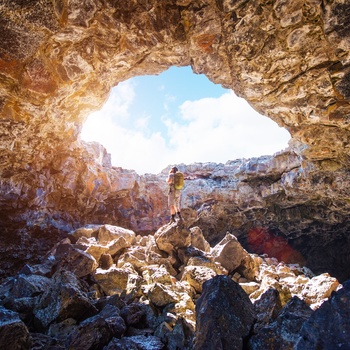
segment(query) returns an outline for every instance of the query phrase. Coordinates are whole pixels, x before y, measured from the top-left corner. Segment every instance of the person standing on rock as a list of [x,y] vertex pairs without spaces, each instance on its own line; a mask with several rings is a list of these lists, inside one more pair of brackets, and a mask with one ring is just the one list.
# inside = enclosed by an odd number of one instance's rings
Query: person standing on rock
[[[181,190],[183,187],[183,173],[179,172],[177,167],[172,167],[169,172],[168,179],[167,177],[167,182],[169,185],[168,200],[168,204],[170,209],[171,219],[169,223],[173,223],[177,221],[175,219],[176,213],[181,221],[182,217],[180,211]],[[182,181],[181,179],[182,176]]]

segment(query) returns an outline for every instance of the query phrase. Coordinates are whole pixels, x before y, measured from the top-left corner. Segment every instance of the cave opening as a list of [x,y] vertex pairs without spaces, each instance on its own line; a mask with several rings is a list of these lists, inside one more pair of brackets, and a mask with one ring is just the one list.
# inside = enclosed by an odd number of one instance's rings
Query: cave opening
[[108,99],[101,110],[91,113],[82,127],[81,139],[90,142],[95,141],[103,145],[111,155],[113,166],[134,170],[139,174],[160,172],[170,164],[189,163],[225,163],[230,160],[271,155],[288,147],[290,136],[289,132],[270,119],[257,113],[245,100],[236,96],[233,91],[213,83],[203,74],[194,74],[189,66],[179,68],[175,66],[158,75],[139,76],[122,82],[113,88]]

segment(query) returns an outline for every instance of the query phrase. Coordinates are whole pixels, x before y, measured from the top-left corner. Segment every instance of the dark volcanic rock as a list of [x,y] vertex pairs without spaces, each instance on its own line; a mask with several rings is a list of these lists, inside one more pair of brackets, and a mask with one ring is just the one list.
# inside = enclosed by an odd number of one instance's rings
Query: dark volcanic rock
[[331,350],[336,349],[350,349],[350,281],[348,281],[343,284],[343,288],[333,293],[329,300],[322,304],[320,308],[313,313],[309,319],[303,325],[300,332],[300,337],[295,347],[296,350],[313,349]]
[[45,329],[54,321],[59,322],[68,318],[72,318],[78,321],[82,320],[89,316],[96,314],[97,310],[87,296],[86,287],[73,273],[66,271],[58,271],[53,277],[53,284],[51,288],[47,289],[38,302],[34,312],[35,316],[35,321],[38,329]]
[[[249,341],[249,349],[253,350],[268,349],[293,350],[300,333],[300,329],[305,321],[308,320],[313,311],[311,309],[305,302],[294,296],[283,308],[275,320],[271,319],[266,326],[259,329],[258,335],[252,336]],[[309,349],[306,347],[302,349]]]
[[30,349],[32,343],[30,335],[28,330],[26,326],[20,319],[17,313],[6,309],[0,306],[0,348],[4,350],[17,350],[24,349],[22,350]]
[[66,342],[66,346],[70,349],[79,349],[83,350],[94,349],[99,349],[108,344],[113,337],[120,338],[122,337],[126,330],[126,326],[123,318],[119,316],[119,309],[116,307],[108,304],[100,313],[92,317],[86,319],[82,322],[70,333],[69,338]]
[[91,0],[80,4],[76,1],[1,1],[0,36],[0,206],[0,277],[12,275],[26,263],[38,263],[46,250],[70,231],[87,223],[117,224],[143,234],[154,232],[169,219],[165,180],[168,168],[162,174],[139,176],[133,171],[112,167],[110,154],[99,144],[81,142],[80,135],[82,124],[89,113],[100,108],[113,87],[132,76],[158,74],[172,66],[191,66],[194,73],[204,74],[213,82],[233,90],[239,96],[245,99],[261,114],[269,117],[288,130],[292,137],[289,150],[273,156],[229,161],[224,164],[194,164],[183,167],[187,182],[184,192],[184,203],[191,223],[196,220],[208,241],[214,246],[229,231],[245,244],[248,235],[256,229],[267,229],[271,235],[284,238],[273,240],[273,246],[264,243],[263,248],[288,261],[304,262],[317,273],[329,272],[343,281],[350,277],[349,239],[349,166],[350,162],[349,121],[350,110],[349,63],[350,58],[349,29],[350,7],[345,0],[323,1],[270,1],[262,0],[246,1],[200,0],[108,1]]
[[[325,302],[339,287],[339,282],[328,274],[316,276],[308,269],[294,264],[287,264],[265,255],[250,254],[242,248],[234,236],[230,235],[216,246],[210,249],[199,228],[185,229],[185,240],[187,246],[179,249],[175,243],[167,253],[158,249],[155,235],[140,236],[116,226],[105,226],[103,235],[98,235],[99,229],[89,225],[72,232],[74,244],[67,239],[54,246],[46,255],[46,260],[35,266],[26,265],[18,275],[6,279],[0,286],[0,349],[48,349],[56,350],[71,349],[84,350],[131,349],[158,350],[223,349],[262,348],[291,349],[296,342],[319,342],[318,330],[313,321],[325,329],[330,322],[335,323],[329,330],[334,344],[346,344],[347,338],[341,331],[348,329],[348,284],[331,298],[332,310]],[[105,266],[90,265],[91,252],[99,260],[103,251],[115,251],[119,253],[109,256],[110,263]],[[171,228],[173,235],[184,230],[183,223],[176,223]],[[232,278],[220,262],[228,266],[235,266]],[[311,310],[317,310],[323,302],[326,306],[320,314]],[[298,334],[304,321],[302,337]],[[167,232],[168,224],[159,232]],[[304,334],[310,334],[311,339]]]
[[248,336],[256,316],[253,306],[247,295],[239,285],[226,276],[217,276],[203,284],[203,292],[196,305],[196,325],[197,327],[194,345],[194,349],[198,350],[227,349],[242,349],[244,341]]

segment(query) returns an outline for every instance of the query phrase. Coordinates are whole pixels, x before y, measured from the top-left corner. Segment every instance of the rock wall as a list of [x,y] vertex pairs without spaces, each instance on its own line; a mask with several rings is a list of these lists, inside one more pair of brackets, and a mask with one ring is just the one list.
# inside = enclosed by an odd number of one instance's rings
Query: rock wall
[[184,193],[184,204],[188,222],[200,222],[208,239],[213,245],[229,231],[235,233],[244,244],[278,255],[286,250],[312,266],[316,272],[330,271],[341,279],[350,276],[347,239],[349,199],[348,187],[349,145],[349,6],[345,1],[299,0],[292,3],[281,0],[273,1],[179,0],[175,1],[133,0],[126,3],[118,0],[60,1],[39,0],[28,2],[5,0],[0,3],[0,131],[1,142],[0,171],[1,275],[8,273],[22,262],[38,259],[52,242],[78,226],[87,223],[113,223],[144,233],[154,231],[167,220],[165,177],[167,170],[160,174],[141,177],[134,172],[112,167],[107,154],[100,146],[83,144],[79,139],[81,126],[88,113],[101,107],[112,87],[133,76],[160,73],[169,67],[190,65],[195,73],[205,73],[210,80],[233,90],[248,101],[255,109],[288,129],[293,139],[290,150],[273,158],[231,161],[224,165],[206,164],[182,165],[189,181]]

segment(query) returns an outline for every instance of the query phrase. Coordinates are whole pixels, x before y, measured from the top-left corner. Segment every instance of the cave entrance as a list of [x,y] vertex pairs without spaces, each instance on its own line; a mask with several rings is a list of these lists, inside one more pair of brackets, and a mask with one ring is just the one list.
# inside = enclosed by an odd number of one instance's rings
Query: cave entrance
[[96,141],[102,144],[112,156],[112,165],[135,170],[138,174],[151,173],[156,174],[170,164],[202,162],[224,163],[229,160],[267,155],[271,155],[287,147],[290,135],[287,130],[281,128],[272,120],[259,114],[243,99],[236,96],[233,92],[213,83],[204,75],[194,75],[190,67],[172,67],[158,76],[142,76],[130,79],[113,88],[109,98],[101,110],[93,113],[89,116],[83,127],[81,138],[86,141]]

